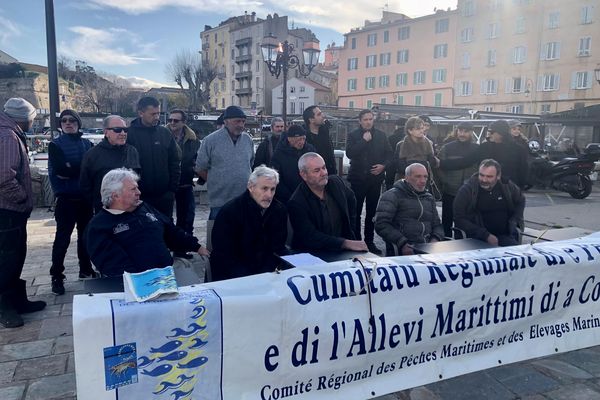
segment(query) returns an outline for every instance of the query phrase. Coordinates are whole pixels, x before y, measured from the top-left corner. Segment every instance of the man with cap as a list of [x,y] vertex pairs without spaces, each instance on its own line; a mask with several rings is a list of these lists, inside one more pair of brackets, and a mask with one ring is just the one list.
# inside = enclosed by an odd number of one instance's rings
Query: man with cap
[[509,120],[510,132],[512,138],[514,142],[527,148],[528,148],[528,140],[526,136],[522,132],[522,125],[520,121],[513,119],[514,120]]
[[347,134],[346,154],[350,161],[350,167],[348,175],[348,180],[355,195],[357,206],[357,214],[355,231],[358,237],[361,238],[361,216],[364,203],[366,207],[366,212],[364,228],[364,238],[370,252],[381,255],[381,251],[374,243],[374,218],[381,191],[381,187],[384,180],[385,172],[388,166],[394,164],[392,157],[393,153],[388,141],[384,132],[374,128],[374,113],[370,110],[363,110],[358,114],[359,128]]
[[210,209],[209,220],[214,220],[220,209],[225,203],[246,191],[247,182],[251,172],[254,159],[254,147],[250,135],[244,132],[246,116],[242,109],[237,106],[228,106],[223,114],[224,126],[206,137],[199,148],[196,163],[196,173],[207,182],[207,187]]
[[80,178],[81,164],[85,153],[92,148],[92,144],[89,140],[82,138],[82,129],[81,119],[77,112],[69,108],[61,112],[59,119],[62,134],[50,143],[48,149],[48,173],[53,192],[57,198],[55,210],[56,230],[52,251],[52,261],[50,272],[52,279],[52,292],[57,295],[62,295],[65,291],[63,283],[64,278],[64,261],[70,242],[73,229],[77,226],[77,253],[79,261],[79,279],[95,278],[96,274],[93,269],[86,249],[84,232],[93,214],[92,204],[87,201],[80,188]]
[[273,168],[279,172],[280,180],[275,197],[285,205],[294,191],[302,181],[298,168],[298,161],[301,156],[308,152],[314,152],[315,148],[310,144],[306,142],[306,134],[303,128],[297,125],[292,125],[280,141],[273,156],[272,163]]
[[271,132],[266,139],[263,140],[257,148],[253,168],[262,165],[271,166],[271,161],[280,139],[281,135],[285,129],[285,121],[280,117],[273,117],[271,123]]
[[453,214],[453,203],[457,192],[464,182],[474,174],[477,169],[478,145],[472,141],[473,137],[474,125],[469,121],[464,121],[459,123],[456,130],[456,140],[443,145],[438,155],[440,160],[439,169],[439,176],[442,186],[442,222],[445,236],[452,237]]
[[515,143],[510,134],[510,128],[509,123],[505,120],[497,120],[488,125],[489,140],[481,144],[479,148],[479,161],[487,159],[494,159],[501,165],[503,178],[510,179],[521,188],[526,184],[528,173],[528,149]]
[[181,153],[173,136],[167,128],[159,125],[160,113],[160,103],[154,97],[146,96],[140,99],[137,104],[138,118],[131,122],[127,138],[127,142],[138,150],[141,168],[141,174],[140,189],[142,193],[142,199],[150,204],[169,218],[172,218],[175,195],[178,189],[181,171]]
[[20,314],[42,310],[47,304],[42,301],[31,302],[27,299],[26,282],[20,278],[26,257],[27,245],[26,224],[33,207],[32,188],[25,132],[30,130],[36,115],[35,107],[23,98],[11,98],[4,104],[4,112],[0,112],[0,325],[6,328],[21,327],[24,323]]

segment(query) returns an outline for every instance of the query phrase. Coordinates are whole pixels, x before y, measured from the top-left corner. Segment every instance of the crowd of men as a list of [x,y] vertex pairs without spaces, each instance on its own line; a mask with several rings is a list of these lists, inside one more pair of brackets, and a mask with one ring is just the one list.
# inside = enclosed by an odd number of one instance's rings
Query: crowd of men
[[[77,228],[77,250],[80,280],[99,276],[92,266],[104,277],[168,266],[196,254],[209,257],[213,280],[231,279],[275,270],[281,263],[281,257],[292,252],[338,252],[345,251],[383,253],[374,243],[375,232],[384,239],[387,255],[411,255],[415,244],[451,239],[454,229],[495,246],[518,244],[518,229],[523,227],[524,198],[519,186],[527,164],[518,124],[497,120],[489,126],[489,140],[481,145],[473,143],[473,126],[469,121],[459,124],[455,135],[437,153],[427,133],[431,120],[424,116],[407,119],[403,135],[390,137],[375,127],[375,115],[368,109],[358,114],[358,128],[347,135],[346,154],[350,160],[347,182],[338,175],[328,121],[317,105],[303,110],[304,125],[287,126],[281,118],[273,118],[269,137],[254,150],[252,138],[245,130],[246,115],[239,106],[227,107],[220,119],[223,125],[200,141],[186,123],[187,113],[180,109],[169,110],[166,127],[159,124],[160,104],[155,98],[143,96],[137,104],[138,117],[128,125],[121,116],[111,115],[103,120],[104,139],[95,146],[82,136],[82,120],[76,110],[62,110],[59,119],[61,134],[49,144],[49,178],[56,197],[55,218],[57,224],[50,271],[53,294],[64,295],[64,261],[73,230]],[[26,137],[37,111],[25,99],[11,98],[0,114],[0,325],[10,328],[24,324],[20,314],[44,309],[45,303],[27,301],[25,281],[20,278],[26,253],[26,223],[33,207]],[[194,188],[196,176],[200,185],[206,183],[209,205],[207,245],[203,247],[193,235],[195,211]],[[434,174],[442,191],[442,220],[438,215],[432,182]],[[366,208],[364,224],[360,221],[364,204]],[[383,182],[391,184],[382,195]]]

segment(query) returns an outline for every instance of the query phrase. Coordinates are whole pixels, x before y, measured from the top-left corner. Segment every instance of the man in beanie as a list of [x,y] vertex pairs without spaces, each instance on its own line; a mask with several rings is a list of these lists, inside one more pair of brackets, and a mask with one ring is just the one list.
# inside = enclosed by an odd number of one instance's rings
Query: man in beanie
[[12,328],[22,326],[24,322],[20,314],[38,311],[43,309],[47,303],[41,301],[29,302],[27,297],[25,280],[20,279],[26,256],[27,246],[27,238],[26,225],[33,207],[31,181],[25,132],[31,129],[36,113],[34,106],[22,98],[11,98],[4,104],[4,112],[0,112],[0,325],[6,328]]
[[142,199],[150,204],[169,218],[172,218],[175,195],[178,189],[181,171],[181,154],[176,142],[170,131],[165,126],[159,126],[160,104],[154,97],[147,96],[141,98],[137,104],[138,118],[131,122],[127,138],[127,143],[135,147],[138,153],[141,167],[141,174],[140,189],[142,193]]
[[206,137],[202,142],[196,161],[196,173],[207,182],[207,188],[210,208],[209,221],[214,220],[221,207],[230,200],[243,193],[246,189],[248,178],[251,174],[254,157],[254,148],[251,136],[244,132],[246,116],[242,109],[236,106],[228,106],[223,114],[224,126]]
[[298,166],[298,160],[304,153],[317,151],[312,145],[306,142],[306,134],[303,128],[298,125],[294,125],[289,128],[288,132],[284,134],[273,154],[272,163],[273,168],[279,172],[280,180],[275,197],[285,205],[302,180],[299,173]]
[[52,278],[52,292],[57,295],[62,295],[65,291],[63,283],[64,278],[64,260],[70,243],[72,231],[77,225],[77,251],[79,262],[79,279],[95,278],[96,274],[93,269],[86,249],[84,232],[93,214],[92,206],[83,195],[79,184],[82,159],[84,155],[93,145],[90,141],[82,138],[82,129],[81,119],[77,112],[69,108],[61,112],[59,119],[62,134],[51,142],[48,148],[48,172],[51,185],[57,200],[55,209],[56,231],[52,251],[52,264],[50,270],[50,274]]
[[479,161],[487,159],[494,159],[501,165],[503,178],[511,180],[521,188],[523,187],[527,180],[528,170],[528,165],[527,160],[528,156],[528,152],[526,148],[515,143],[510,134],[510,128],[509,123],[505,120],[496,120],[488,126],[489,140],[481,144],[479,150]]

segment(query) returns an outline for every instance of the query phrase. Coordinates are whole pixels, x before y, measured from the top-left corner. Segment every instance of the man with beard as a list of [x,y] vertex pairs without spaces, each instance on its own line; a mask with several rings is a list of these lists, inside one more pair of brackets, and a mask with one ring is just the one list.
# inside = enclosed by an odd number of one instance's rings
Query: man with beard
[[523,217],[525,205],[525,198],[518,186],[511,181],[503,178],[501,165],[493,159],[486,159],[480,163],[478,175],[474,175],[459,189],[454,202],[454,220],[456,227],[466,232],[467,237],[481,240],[495,246],[510,246],[518,244],[519,233],[517,229],[523,229],[524,225]]
[[384,132],[374,128],[374,113],[369,110],[362,110],[358,116],[360,128],[349,133],[346,148],[346,154],[350,161],[350,167],[348,175],[348,180],[355,195],[357,204],[357,214],[355,231],[360,239],[361,227],[361,218],[363,203],[366,203],[366,212],[364,230],[364,239],[370,252],[381,255],[381,251],[374,243],[374,218],[381,191],[381,187],[384,180],[386,167],[392,163],[392,150]]
[[266,139],[263,140],[257,148],[253,168],[255,168],[261,165],[271,166],[272,158],[280,140],[282,134],[285,130],[285,123],[281,117],[273,117],[271,123],[271,132]]
[[141,98],[137,104],[138,119],[131,121],[127,142],[136,148],[138,152],[141,166],[141,178],[140,187],[142,194],[142,200],[146,201],[169,218],[172,218],[175,195],[178,189],[181,171],[181,154],[173,136],[167,128],[159,125],[160,113],[160,103],[153,97],[147,96]]
[[325,115],[318,106],[313,105],[306,108],[303,112],[303,119],[305,123],[305,129],[307,136],[307,142],[313,146],[318,154],[324,159],[328,173],[331,175],[337,174],[337,169],[335,159],[334,150],[329,131],[329,124],[326,122]]

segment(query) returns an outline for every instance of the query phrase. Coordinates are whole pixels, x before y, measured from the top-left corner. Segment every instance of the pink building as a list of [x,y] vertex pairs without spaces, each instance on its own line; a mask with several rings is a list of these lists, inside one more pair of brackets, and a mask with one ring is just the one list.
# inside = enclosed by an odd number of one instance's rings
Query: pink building
[[384,11],[381,21],[374,22],[366,21],[364,26],[345,34],[345,43],[340,52],[340,61],[338,87],[338,107],[361,108],[371,108],[375,103],[450,107],[453,103],[453,75],[458,14],[457,10],[439,11],[434,14],[412,19],[402,14]]

